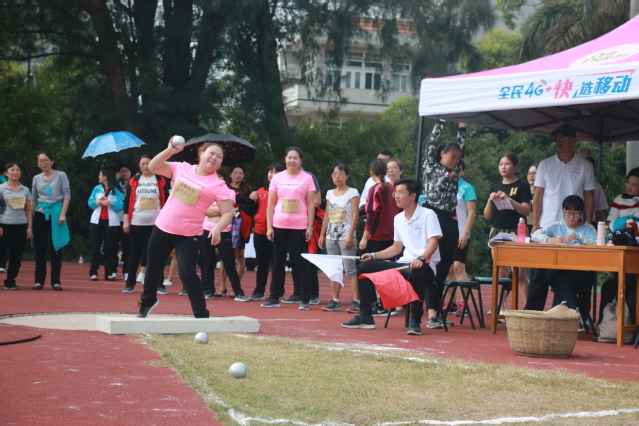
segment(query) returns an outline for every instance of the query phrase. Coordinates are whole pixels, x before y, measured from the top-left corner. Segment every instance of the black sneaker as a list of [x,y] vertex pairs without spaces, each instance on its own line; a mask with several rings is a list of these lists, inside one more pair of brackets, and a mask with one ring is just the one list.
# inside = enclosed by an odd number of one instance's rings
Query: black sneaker
[[308,302],[302,302],[304,301],[300,302],[298,310],[309,310],[310,308],[310,306]]
[[274,298],[270,298],[269,296],[269,299],[265,302],[261,304],[261,307],[270,308],[279,308],[280,306],[280,304],[278,300]]
[[320,304],[320,300],[319,297],[314,297],[310,299],[309,304],[314,305],[318,305]]
[[13,284],[5,284],[4,287],[5,290],[19,290],[19,287],[17,285]]
[[346,312],[351,313],[355,313],[359,314],[360,312],[360,306],[359,302],[353,301],[349,307]]
[[205,299],[206,300],[214,300],[214,293],[211,291],[209,291],[204,293]]
[[[183,296],[188,296],[188,294],[186,290],[187,289],[182,289],[178,294],[178,295]],[[168,295],[168,291],[167,289],[167,293]],[[161,294],[163,294],[162,292]],[[158,292],[159,294],[159,291]]]
[[134,287],[130,286],[126,286],[122,291],[122,293],[134,293]]
[[430,316],[426,325],[428,328],[432,329],[436,329],[443,328],[443,323],[441,322],[441,318],[435,315],[431,316],[431,318]]
[[159,286],[157,290],[157,294],[161,294],[164,295],[169,294],[169,291],[163,286]]
[[387,316],[389,311],[388,309],[380,309],[376,306],[373,310],[372,316],[376,316],[380,317]]
[[409,335],[421,335],[421,329],[420,325],[418,321],[414,319],[410,319],[410,320],[407,333]]
[[341,324],[344,328],[359,329],[375,329],[375,324],[374,320],[372,316],[367,316],[365,317],[361,315],[358,315],[349,321]]
[[249,299],[252,301],[256,301],[265,300],[265,297],[263,293],[254,293],[253,295],[249,296]]
[[159,304],[159,300],[156,300],[154,304],[151,306],[143,306],[141,302],[138,302],[139,309],[139,313],[137,314],[137,318],[147,318],[152,310]]
[[282,298],[279,300],[283,303],[290,304],[296,304],[301,302],[302,300],[301,296],[297,295],[293,295],[288,298]]

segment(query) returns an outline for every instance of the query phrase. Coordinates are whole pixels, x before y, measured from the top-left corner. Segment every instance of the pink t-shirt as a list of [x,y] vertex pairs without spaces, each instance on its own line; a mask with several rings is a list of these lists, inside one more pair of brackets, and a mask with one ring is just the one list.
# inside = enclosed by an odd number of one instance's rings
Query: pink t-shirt
[[[306,229],[308,225],[307,197],[307,193],[316,191],[312,177],[308,174],[304,172],[300,172],[297,176],[289,176],[285,171],[275,174],[270,182],[269,191],[276,191],[277,197],[273,218],[273,226],[278,228],[293,229]],[[297,212],[283,212],[283,205],[285,210]]]
[[[219,217],[210,217],[206,216],[202,225],[202,228],[206,231],[211,231],[214,227],[219,221]],[[235,191],[229,188],[229,197],[234,199],[236,195]],[[223,232],[230,232],[232,228],[231,222],[226,228],[221,231]],[[217,203],[214,203],[212,205],[216,207]],[[214,218],[216,220],[210,220]]]
[[196,165],[191,165],[185,162],[170,162],[174,183],[170,196],[157,218],[155,223],[158,228],[165,232],[177,235],[190,236],[202,236],[202,222],[207,208],[217,200],[226,200],[231,198],[225,182],[218,177],[217,173],[205,176],[201,176],[196,173]]

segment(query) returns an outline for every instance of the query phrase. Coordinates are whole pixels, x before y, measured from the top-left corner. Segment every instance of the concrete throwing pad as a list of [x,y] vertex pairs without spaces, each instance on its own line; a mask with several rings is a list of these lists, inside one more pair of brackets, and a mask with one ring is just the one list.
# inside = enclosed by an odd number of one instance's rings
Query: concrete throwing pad
[[151,316],[147,318],[138,318],[131,316],[105,316],[97,316],[96,329],[108,334],[134,334],[145,333],[178,334],[202,332],[211,333],[237,332],[242,333],[259,333],[260,325],[259,320],[243,316],[200,318],[173,316]]

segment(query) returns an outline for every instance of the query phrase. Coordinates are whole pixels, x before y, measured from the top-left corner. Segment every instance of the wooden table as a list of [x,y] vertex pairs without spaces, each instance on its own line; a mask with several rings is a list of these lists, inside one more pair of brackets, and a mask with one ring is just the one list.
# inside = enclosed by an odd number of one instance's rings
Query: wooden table
[[[518,267],[549,269],[582,270],[589,271],[612,271],[618,273],[618,318],[624,319],[626,273],[639,274],[639,247],[615,246],[587,246],[556,244],[514,243],[495,243],[493,255],[493,275],[491,333],[496,334],[497,320],[505,316],[495,314],[499,312],[498,301],[498,267],[512,267],[512,310],[518,310]],[[639,329],[638,325],[624,325],[620,319],[617,323],[617,343],[620,347],[624,344],[623,331]],[[636,318],[639,322],[639,284],[637,290]]]

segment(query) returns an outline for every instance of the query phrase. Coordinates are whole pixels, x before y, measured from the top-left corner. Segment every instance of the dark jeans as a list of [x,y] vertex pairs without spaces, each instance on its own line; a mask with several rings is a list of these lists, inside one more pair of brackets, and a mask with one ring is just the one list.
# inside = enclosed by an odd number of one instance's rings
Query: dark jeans
[[[319,297],[319,283],[318,270],[316,266],[311,263],[307,261],[307,265],[309,277],[309,294],[311,299]],[[294,287],[293,295],[300,295],[300,280],[297,274],[297,270],[295,265],[291,265]]]
[[90,276],[97,275],[100,266],[102,245],[104,244],[104,252],[105,278],[110,277],[117,269],[117,248],[116,243],[118,230],[118,226],[109,226],[109,219],[100,219],[98,224],[91,223],[90,228],[92,248],[91,253],[91,259],[89,273]]
[[60,277],[62,262],[61,250],[57,251],[53,248],[53,244],[50,238],[51,234],[51,220],[46,220],[43,212],[35,212],[32,226],[36,255],[35,284],[45,284],[47,272],[46,260],[48,248],[50,252],[51,274],[51,284],[61,284]]
[[393,245],[394,241],[392,240],[384,240],[380,241],[372,240],[368,239],[370,240],[367,240],[367,244],[365,249],[365,253],[369,253],[378,252],[383,250]]
[[257,261],[256,284],[254,294],[259,293],[264,294],[266,290],[266,286],[267,282],[270,264],[273,263],[273,242],[269,241],[265,235],[254,233],[254,244],[256,253]]
[[[420,323],[423,313],[423,306],[425,294],[427,298],[426,301],[427,306],[436,309],[440,302],[436,291],[426,292],[426,288],[434,288],[435,284],[435,275],[428,264],[424,264],[422,268],[414,270],[407,269],[399,271],[402,275],[411,285],[420,298],[418,301],[411,302],[410,307],[411,318]],[[358,279],[358,286],[360,298],[360,312],[362,316],[368,316],[372,315],[372,304],[376,299],[376,293],[374,284],[369,278]],[[368,261],[359,264],[357,267],[357,276],[364,274],[378,272],[407,265],[401,263],[381,261]]]
[[128,269],[124,270],[129,274],[126,281],[126,287],[134,287],[136,284],[136,278],[137,270],[139,265],[146,266],[147,262],[148,245],[154,226],[140,226],[130,225],[130,234],[128,235],[130,242]]
[[569,270],[558,270],[552,269],[546,271],[546,277],[551,286],[554,290],[553,307],[558,305],[565,301],[567,306],[572,309],[576,309],[578,305],[578,295],[584,291],[588,287],[589,279],[587,271]]
[[530,310],[543,311],[545,306],[548,292],[548,283],[546,277],[548,270],[543,269],[531,268],[531,277],[529,286],[527,302],[524,308],[526,310]]
[[286,258],[288,252],[292,267],[296,268],[296,273],[293,274],[293,280],[298,282],[300,287],[300,296],[303,303],[308,303],[310,299],[310,283],[308,261],[301,256],[302,253],[307,253],[307,243],[305,239],[305,230],[274,228],[274,262],[270,292],[270,299],[279,299],[284,293],[285,270]]
[[235,250],[232,245],[232,232],[221,232],[221,241],[217,246],[211,245],[211,239],[208,237],[209,231],[204,230],[201,239],[201,251],[203,255],[202,277],[202,281],[204,288],[204,292],[215,292],[214,281],[215,267],[217,262],[216,247],[218,251],[234,293],[237,296],[244,295],[236,267],[236,263]]
[[14,286],[17,275],[21,266],[21,259],[27,239],[26,239],[28,224],[17,224],[13,225],[7,224],[2,225],[3,235],[0,239],[0,258],[9,260],[6,277],[4,284],[6,286]]
[[164,280],[163,271],[171,251],[175,248],[179,276],[187,292],[195,318],[209,318],[209,312],[206,308],[202,283],[197,274],[197,266],[198,254],[201,245],[199,236],[184,236],[167,233],[154,226],[149,242],[149,246],[148,263],[144,283],[144,290],[141,296],[141,305],[147,307],[153,305],[157,299],[157,290]]
[[[603,310],[607,304],[611,303],[617,296],[618,292],[618,274],[614,274],[614,277],[604,282],[601,288],[601,293],[598,322],[601,322],[603,315]],[[637,274],[626,274],[625,301],[627,303],[630,313],[631,323],[637,324],[636,311],[636,305],[637,301],[636,298]]]

